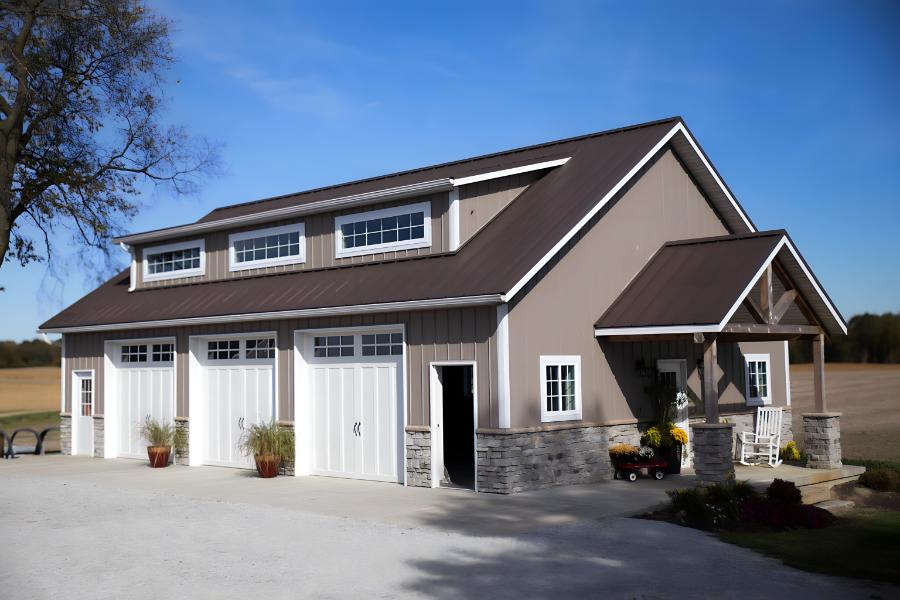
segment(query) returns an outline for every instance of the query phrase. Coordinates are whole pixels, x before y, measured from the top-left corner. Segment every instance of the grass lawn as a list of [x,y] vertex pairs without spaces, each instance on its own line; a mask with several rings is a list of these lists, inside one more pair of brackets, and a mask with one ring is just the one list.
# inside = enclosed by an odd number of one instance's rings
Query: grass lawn
[[801,529],[783,532],[724,532],[719,535],[723,541],[746,547],[782,560],[785,564],[804,570],[851,577],[900,583],[900,511],[859,513],[840,519],[832,526],[822,529]]

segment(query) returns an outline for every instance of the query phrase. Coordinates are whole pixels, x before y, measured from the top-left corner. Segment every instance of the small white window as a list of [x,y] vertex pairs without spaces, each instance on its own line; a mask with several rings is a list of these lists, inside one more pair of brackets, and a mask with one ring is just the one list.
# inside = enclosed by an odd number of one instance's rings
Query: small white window
[[542,422],[548,422],[570,420],[580,420],[582,416],[580,381],[580,356],[540,356],[541,414]]
[[361,350],[363,356],[373,356],[402,355],[403,351],[403,333],[379,333],[377,334],[366,334],[361,336]]
[[305,230],[303,222],[289,225],[243,232],[229,235],[229,271],[237,271],[271,266],[301,263],[305,262]]
[[174,352],[174,344],[170,343],[162,343],[158,344],[152,344],[152,362],[170,362],[173,360]]
[[339,258],[384,252],[427,247],[431,247],[431,229],[430,218],[431,206],[429,201],[384,209],[335,217],[335,256]]
[[205,243],[202,239],[166,245],[144,248],[142,252],[143,258],[143,281],[153,281],[203,275],[205,271]]
[[318,336],[314,337],[314,356],[318,358],[327,357],[354,356],[354,343],[355,336],[351,335],[332,335],[328,336]]
[[147,362],[148,357],[147,354],[147,344],[136,344],[134,345],[123,345],[121,348],[121,362],[126,363]]
[[207,356],[208,360],[237,360],[240,356],[240,340],[233,339],[231,340],[217,340],[207,342],[208,350]]
[[766,405],[771,404],[771,385],[770,354],[745,354],[746,367],[745,380],[746,399],[748,405],[753,406]]
[[245,343],[245,354],[247,359],[270,359],[275,358],[275,338],[264,338],[262,339],[248,339]]

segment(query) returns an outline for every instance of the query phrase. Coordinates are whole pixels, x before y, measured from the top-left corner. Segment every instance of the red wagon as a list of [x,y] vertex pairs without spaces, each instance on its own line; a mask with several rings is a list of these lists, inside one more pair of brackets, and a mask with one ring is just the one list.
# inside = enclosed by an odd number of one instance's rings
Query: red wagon
[[626,479],[632,482],[636,481],[640,470],[647,469],[647,474],[657,480],[661,480],[664,478],[669,466],[668,461],[656,458],[642,461],[628,461],[617,464],[615,475],[616,479]]

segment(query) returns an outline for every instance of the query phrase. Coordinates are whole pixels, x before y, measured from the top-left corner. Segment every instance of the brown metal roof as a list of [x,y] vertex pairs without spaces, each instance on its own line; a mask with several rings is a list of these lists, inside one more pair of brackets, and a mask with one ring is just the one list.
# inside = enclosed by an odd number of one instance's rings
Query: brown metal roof
[[764,266],[777,259],[791,275],[792,282],[830,333],[845,333],[845,323],[795,248],[785,230],[761,232],[668,242],[656,253],[595,324],[595,328],[604,330],[646,328],[705,326],[721,326],[737,303],[743,301],[751,284],[755,282]]
[[[307,309],[506,293],[536,264],[669,132],[678,119],[672,119],[575,139],[478,159],[481,170],[491,171],[559,156],[573,157],[533,184],[456,253],[387,262],[140,290],[128,292],[128,271],[121,273],[43,324],[42,329],[121,324],[173,319]],[[229,208],[222,216],[235,216],[235,211],[255,212],[298,201],[296,197],[266,201],[265,206],[243,205]],[[356,183],[332,196],[365,191],[360,186],[381,187],[410,182],[381,179]],[[432,171],[421,170],[390,177],[428,179],[444,176]],[[449,166],[434,167],[440,172]]]

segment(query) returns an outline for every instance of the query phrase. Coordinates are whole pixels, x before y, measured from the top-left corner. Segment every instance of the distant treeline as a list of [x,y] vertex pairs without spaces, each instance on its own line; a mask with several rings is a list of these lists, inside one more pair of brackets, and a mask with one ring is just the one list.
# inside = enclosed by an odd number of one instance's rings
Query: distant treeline
[[11,341],[0,341],[0,368],[10,368],[44,366],[56,366],[60,365],[61,350],[59,344],[50,344],[36,339],[19,343]]
[[[828,338],[825,347],[826,362],[881,363],[900,363],[900,313],[888,313],[876,315],[866,313],[852,317],[848,323],[848,334]],[[811,344],[807,341],[795,341],[790,343],[790,362],[803,363],[812,361]]]

